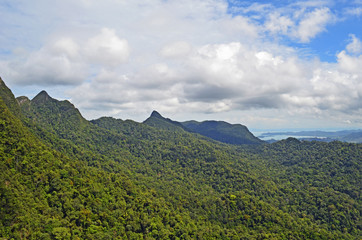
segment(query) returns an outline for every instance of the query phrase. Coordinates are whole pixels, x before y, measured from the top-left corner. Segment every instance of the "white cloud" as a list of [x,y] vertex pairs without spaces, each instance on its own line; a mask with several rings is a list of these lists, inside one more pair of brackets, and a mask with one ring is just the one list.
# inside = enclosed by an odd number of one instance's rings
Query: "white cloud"
[[[356,7],[354,8],[347,8],[346,11],[347,14],[359,17],[362,15],[362,7]],[[362,5],[361,3],[358,4]]]
[[292,19],[291,19],[287,16],[283,16],[279,13],[278,12],[274,12],[270,14],[269,13],[268,19],[265,24],[266,30],[269,31],[274,34],[280,34],[287,35],[292,27],[294,27],[294,23]]
[[81,44],[81,39],[74,39],[68,36],[51,41],[39,50],[28,53],[25,51],[17,51],[21,56],[20,60],[10,61],[5,65],[8,70],[7,77],[11,79],[16,83],[20,84],[35,85],[33,84],[44,85],[77,85],[86,80],[88,76],[95,68],[90,64],[99,64],[101,68],[110,67],[115,67],[123,63],[128,59],[130,50],[127,41],[118,37],[113,29],[103,28],[100,34],[89,37],[85,44]]
[[189,43],[182,41],[177,41],[163,47],[160,52],[163,57],[178,58],[187,56],[190,52],[192,48],[192,47]]
[[306,14],[299,23],[299,24],[295,33],[293,34],[302,42],[309,42],[311,38],[315,37],[318,34],[326,30],[326,25],[332,21],[333,20],[333,16],[329,8],[324,7],[324,8],[317,9],[311,12]]
[[[308,114],[313,118],[326,116],[346,120],[357,121],[358,117],[350,117],[348,111],[361,112],[361,41],[353,34],[344,52],[340,50],[333,65],[315,60],[306,60],[298,56],[298,50],[294,46],[306,45],[336,21],[336,13],[329,1],[306,1],[279,5],[254,3],[248,6],[244,4],[229,10],[227,0],[192,0],[170,1],[156,0],[140,1],[90,0],[74,1],[66,0],[57,2],[55,7],[45,1],[39,1],[35,4],[22,0],[14,7],[19,8],[19,14],[7,13],[5,25],[9,26],[12,20],[18,25],[23,21],[29,19],[23,30],[8,32],[5,27],[1,29],[8,34],[0,38],[0,42],[10,43],[10,36],[15,34],[16,43],[11,43],[10,52],[18,54],[3,59],[0,64],[8,79],[19,85],[73,85],[67,94],[89,119],[103,115],[115,115],[148,113],[154,109],[167,113],[178,113],[181,108],[183,113],[238,114],[248,113],[247,119],[259,121],[286,122],[275,120],[276,114],[285,117],[295,116],[303,118]],[[29,39],[42,39],[32,44],[21,45],[21,39],[27,39],[31,29],[38,35]],[[299,42],[286,46],[281,43]],[[262,115],[249,117],[256,113]]]
[[362,52],[362,43],[354,34],[350,34],[351,41],[350,42],[346,47],[346,50],[349,52],[354,54],[358,54]]
[[[66,49],[61,49],[57,41],[55,45],[47,46],[35,52],[33,52],[24,56],[24,60],[13,61],[7,64],[7,66],[9,73],[8,78],[19,84],[36,85],[36,84],[45,85],[71,85],[78,84],[86,78],[86,70],[84,62],[72,59],[77,53],[77,52],[72,45],[61,47],[71,47]],[[75,50],[75,52],[71,51]]]
[[107,66],[115,67],[116,66],[127,61],[130,53],[130,49],[127,40],[121,39],[116,35],[115,30],[107,28],[103,28],[100,34],[96,36],[89,39],[85,45],[84,52],[85,56],[89,59],[90,62]]
[[263,19],[264,31],[271,33],[273,37],[281,38],[286,36],[292,40],[296,40],[302,43],[308,43],[320,33],[326,31],[326,27],[330,24],[336,23],[336,17],[327,6],[328,5],[326,1],[305,1],[303,2],[298,2],[283,6],[278,8],[267,5],[259,9],[258,16]]
[[55,41],[54,44],[52,44],[50,51],[55,55],[64,55],[68,57],[73,59],[79,57],[79,47],[77,43],[71,38],[67,37],[65,37]]
[[[337,56],[339,69],[340,70],[343,72],[353,74],[362,74],[361,63],[362,65],[362,55],[356,56],[352,56],[347,54],[346,51],[342,50]],[[362,77],[362,75],[359,76]]]
[[105,71],[90,83],[85,83],[76,88],[70,93],[74,102],[82,108],[88,108],[93,109],[97,106],[101,107],[105,115],[115,114],[121,116],[130,111],[139,115],[146,114],[155,109],[167,114],[175,114],[181,109],[185,112],[202,112],[208,114],[214,114],[231,111],[249,111],[253,109],[263,112],[269,109],[277,109],[287,111],[290,116],[304,116],[311,115],[317,118],[329,118],[342,123],[352,112],[357,114],[362,112],[361,99],[362,94],[361,73],[358,67],[362,62],[361,57],[354,57],[349,55],[344,51],[338,54],[338,64],[327,64],[316,61],[311,63],[300,60],[295,56],[291,55],[284,56],[263,50],[253,49],[236,42],[207,45],[194,49],[186,55],[175,60],[172,65],[165,63],[153,64],[148,68],[126,76],[110,71]]
[[175,112],[180,108],[191,111],[196,106],[203,106],[197,110],[207,113],[225,111],[240,108],[275,108],[283,105],[282,99],[279,95],[289,92],[298,87],[305,81],[302,66],[293,58],[285,59],[281,56],[275,56],[271,53],[263,51],[252,51],[239,43],[234,42],[227,44],[206,45],[196,49],[186,57],[180,59],[171,66],[164,63],[154,64],[136,74],[120,77],[115,73],[104,73],[90,83],[83,84],[71,92],[72,98],[81,106],[97,104],[89,102],[89,98],[83,98],[81,93],[95,95],[98,102],[119,103],[108,107],[111,112],[115,109],[124,110],[130,103],[140,109],[150,107],[151,103],[161,105],[171,102]]

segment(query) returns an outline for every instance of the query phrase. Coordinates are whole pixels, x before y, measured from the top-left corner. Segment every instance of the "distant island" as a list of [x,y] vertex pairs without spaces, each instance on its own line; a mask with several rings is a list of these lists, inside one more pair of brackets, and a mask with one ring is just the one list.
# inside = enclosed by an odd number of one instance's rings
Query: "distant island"
[[274,132],[267,132],[260,135],[257,137],[268,142],[272,142],[290,137],[296,138],[300,140],[315,141],[330,142],[334,141],[338,141],[354,143],[362,143],[362,129],[357,129],[355,130],[351,130],[329,131],[322,131],[318,130],[314,131],[290,131],[282,132],[284,131]]

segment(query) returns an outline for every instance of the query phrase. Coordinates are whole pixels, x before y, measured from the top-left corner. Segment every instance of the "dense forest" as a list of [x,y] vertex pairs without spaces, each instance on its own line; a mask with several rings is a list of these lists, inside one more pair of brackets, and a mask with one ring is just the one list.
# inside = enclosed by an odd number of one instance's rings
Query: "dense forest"
[[[302,141],[292,138],[269,144],[258,141],[251,144],[235,144],[241,141],[228,144],[190,130],[187,126],[163,117],[155,111],[144,123],[108,117],[87,121],[70,101],[61,101],[51,98],[44,90],[31,100],[25,97],[16,98],[0,78],[0,239],[316,239],[360,239],[362,233],[361,210],[361,193],[362,185],[361,176],[362,144],[345,143],[336,141],[329,143],[310,141]],[[224,125],[224,134],[233,126]]]

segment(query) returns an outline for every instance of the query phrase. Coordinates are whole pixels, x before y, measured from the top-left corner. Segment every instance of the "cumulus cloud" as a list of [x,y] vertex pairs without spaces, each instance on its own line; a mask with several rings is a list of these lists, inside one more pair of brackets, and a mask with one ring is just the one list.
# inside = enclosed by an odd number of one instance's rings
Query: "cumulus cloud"
[[362,44],[360,40],[353,34],[350,34],[350,39],[351,37],[350,43],[347,45],[346,50],[351,53],[356,54],[358,54],[362,52]]
[[356,56],[352,56],[346,53],[346,51],[342,50],[337,56],[338,62],[338,66],[341,71],[347,73],[353,74],[357,74],[358,75],[362,73],[361,65],[362,61],[362,55]]
[[124,62],[128,59],[130,53],[130,49],[127,40],[121,39],[116,35],[115,30],[107,28],[103,28],[100,34],[89,39],[85,45],[84,49],[84,53],[90,62],[103,65],[108,66],[114,67]]
[[147,112],[157,109],[171,113],[177,112],[181,109],[188,112],[202,112],[208,114],[231,111],[246,111],[254,109],[284,109],[291,115],[309,115],[335,118],[341,114],[347,115],[353,112],[358,113],[362,111],[361,100],[362,93],[361,72],[359,67],[362,63],[361,56],[350,56],[344,50],[338,54],[338,62],[334,64],[327,64],[317,61],[312,63],[298,59],[295,55],[282,56],[270,51],[254,49],[237,42],[205,45],[194,49],[185,57],[177,59],[173,64],[161,63],[154,64],[149,67],[138,72],[123,76],[111,71],[105,71],[91,82],[81,85],[70,92],[72,98],[80,107],[94,109],[94,105],[102,107],[105,115],[114,114],[130,111]]
[[78,84],[83,81],[86,76],[86,71],[84,63],[76,59],[78,54],[77,45],[69,39],[61,39],[53,44],[51,44],[42,48],[38,51],[23,55],[23,60],[12,61],[7,64],[7,68],[9,72],[9,78],[13,80],[16,83],[20,84],[33,85],[37,84],[46,85],[71,85]]
[[[321,7],[320,3],[306,4],[310,2],[306,2],[306,3],[300,6],[297,4],[292,5],[287,8],[277,9],[273,9],[266,13],[267,17],[264,24],[265,30],[271,33],[276,36],[287,36],[293,39],[296,39],[302,43],[308,43],[319,34],[324,31],[326,31],[326,26],[334,22],[335,21],[335,17],[328,7]],[[311,9],[309,8],[314,7]]]
[[68,37],[63,37],[65,38],[59,38],[61,39],[55,41],[50,47],[49,52],[54,54],[55,55],[63,55],[67,57],[68,58],[74,59],[78,57],[79,57],[79,46],[72,38]]
[[91,64],[97,64],[103,68],[114,67],[123,63],[129,58],[130,50],[127,41],[118,37],[113,29],[103,28],[100,34],[90,37],[83,45],[81,39],[75,39],[71,37],[62,37],[49,42],[45,46],[38,50],[32,52],[18,51],[20,56],[17,60],[3,63],[7,70],[7,77],[13,80],[15,83],[27,85],[77,85],[86,80],[88,75],[93,71]]
[[305,15],[301,21],[300,20],[296,33],[295,31],[295,36],[299,38],[301,42],[309,42],[311,38],[315,37],[317,34],[325,30],[326,25],[333,19],[332,15],[329,8],[324,7],[324,8],[317,9]]
[[[278,96],[301,86],[305,79],[303,68],[294,58],[286,58],[263,51],[254,51],[248,49],[240,43],[234,42],[226,44],[216,44],[202,46],[196,49],[185,58],[181,59],[173,66],[162,63],[156,64],[135,74],[119,77],[115,74],[103,74],[90,83],[86,83],[73,90],[71,93],[75,101],[81,104],[91,104],[88,98],[84,98],[79,92],[96,96],[97,101],[112,103],[118,102],[117,108],[121,110],[128,107],[128,103],[145,107],[156,101],[164,103],[170,102],[177,108],[188,108],[192,110],[195,104],[204,107],[198,110],[207,113],[225,111],[240,108],[244,109],[278,107],[283,105],[282,98]],[[105,99],[100,96],[105,94]],[[210,107],[203,106],[210,105]]]
[[162,48],[160,54],[164,57],[176,58],[183,57],[187,56],[190,52],[192,48],[192,47],[189,43],[182,41],[178,41],[167,45]]
[[288,16],[284,16],[282,15],[278,12],[274,12],[270,14],[269,13],[268,19],[265,24],[266,30],[271,32],[273,34],[280,34],[287,35],[292,27],[294,27],[294,21],[290,18]]
[[[254,119],[275,120],[276,115],[304,117],[307,113],[314,117],[324,116],[356,120],[348,117],[348,111],[361,113],[361,42],[355,35],[351,35],[347,47],[338,50],[335,63],[324,63],[317,60],[300,57],[296,46],[305,46],[336,21],[337,14],[331,10],[328,1],[306,1],[280,5],[252,3],[248,5],[244,3],[231,9],[226,0],[195,1],[191,0],[171,1],[154,0],[116,1],[112,0],[98,1],[91,0],[77,1],[64,0],[58,3],[56,8],[49,8],[49,12],[26,3],[17,5],[24,13],[28,7],[32,16],[43,16],[51,22],[43,27],[54,32],[43,37],[43,46],[39,43],[18,52],[16,56],[0,62],[0,66],[12,81],[20,85],[38,84],[43,85],[73,85],[65,94],[89,118],[110,115],[123,118],[124,114],[148,113],[154,109],[167,113],[183,112],[187,113],[194,112],[210,114],[244,112],[251,114],[255,111],[267,113],[267,117],[249,117],[250,121]],[[293,42],[292,47],[284,46],[285,42]]]

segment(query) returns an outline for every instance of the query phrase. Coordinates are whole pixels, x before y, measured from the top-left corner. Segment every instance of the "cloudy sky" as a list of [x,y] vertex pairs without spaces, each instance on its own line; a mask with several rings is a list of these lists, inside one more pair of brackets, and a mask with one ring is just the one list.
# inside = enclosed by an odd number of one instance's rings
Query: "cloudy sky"
[[142,121],[155,109],[165,116],[180,121],[194,119],[199,121],[212,119],[244,124],[253,129],[308,128],[362,128],[362,0],[264,1],[216,0],[54,0],[0,0],[0,75],[16,96],[25,95],[31,98],[43,89],[56,99],[68,99],[79,108],[84,117],[91,119],[105,116]]

